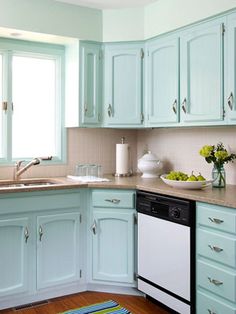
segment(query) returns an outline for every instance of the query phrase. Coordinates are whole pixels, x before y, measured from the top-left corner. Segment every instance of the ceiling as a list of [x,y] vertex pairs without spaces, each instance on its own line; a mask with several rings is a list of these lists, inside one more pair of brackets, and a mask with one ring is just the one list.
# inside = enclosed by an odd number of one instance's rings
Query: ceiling
[[55,1],[72,4],[82,6],[93,8],[102,9],[120,9],[144,6],[151,3],[157,1],[155,0],[55,0]]

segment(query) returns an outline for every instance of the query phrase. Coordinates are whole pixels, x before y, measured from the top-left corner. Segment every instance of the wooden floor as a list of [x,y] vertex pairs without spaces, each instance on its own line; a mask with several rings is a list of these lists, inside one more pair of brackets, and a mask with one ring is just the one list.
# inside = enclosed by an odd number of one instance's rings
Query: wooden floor
[[25,309],[18,310],[10,309],[0,311],[0,314],[54,314],[62,312],[71,309],[77,308],[83,306],[89,305],[100,302],[110,300],[112,299],[127,309],[133,314],[170,314],[167,311],[159,307],[143,297],[126,295],[122,295],[106,293],[90,292],[83,292],[81,293],[72,295],[64,297],[48,300],[50,301],[45,305],[36,306]]

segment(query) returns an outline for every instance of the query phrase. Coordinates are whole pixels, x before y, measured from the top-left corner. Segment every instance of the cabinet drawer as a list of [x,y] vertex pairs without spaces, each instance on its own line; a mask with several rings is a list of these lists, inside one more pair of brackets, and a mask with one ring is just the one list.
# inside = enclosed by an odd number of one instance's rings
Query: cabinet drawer
[[226,235],[221,235],[211,232],[204,230],[198,229],[197,240],[198,246],[197,250],[199,254],[205,257],[210,258],[216,261],[227,265],[232,267],[236,267],[236,239],[232,236],[225,234]]
[[92,192],[92,205],[95,207],[101,207],[128,208],[134,208],[135,206],[135,192],[133,191],[112,191],[108,190],[98,191],[97,190]]
[[214,293],[231,301],[234,302],[236,301],[236,273],[232,271],[227,271],[220,268],[204,262],[202,261],[198,261],[197,264],[197,284],[202,287],[209,290]]
[[226,304],[219,299],[211,297],[201,292],[198,292],[197,295],[197,309],[196,313],[199,314],[214,314],[212,313],[219,314],[236,314],[236,307],[233,307],[227,304]]
[[235,234],[236,234],[236,210],[229,208],[213,205],[197,203],[197,220],[198,224],[216,229],[221,231],[228,232]]

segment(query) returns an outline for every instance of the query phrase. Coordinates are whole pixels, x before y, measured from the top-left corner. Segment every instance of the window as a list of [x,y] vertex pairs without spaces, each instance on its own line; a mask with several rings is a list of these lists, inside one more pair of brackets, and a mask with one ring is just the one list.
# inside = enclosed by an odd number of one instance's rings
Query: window
[[0,118],[0,160],[3,162],[11,162],[18,159],[30,159],[34,157],[40,157],[53,156],[53,161],[64,161],[65,155],[64,151],[65,143],[64,112],[64,46],[44,44],[15,40],[0,39],[0,98],[3,105]]

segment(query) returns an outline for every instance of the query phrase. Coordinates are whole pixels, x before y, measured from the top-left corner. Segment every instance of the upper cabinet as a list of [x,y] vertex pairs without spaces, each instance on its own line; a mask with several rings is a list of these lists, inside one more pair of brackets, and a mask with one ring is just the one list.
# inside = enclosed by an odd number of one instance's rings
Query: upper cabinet
[[223,42],[225,18],[221,18],[208,22],[202,23],[196,26],[191,27],[180,35],[180,117],[180,121],[187,125],[205,125],[218,124],[223,121],[224,117],[223,108],[223,58]]
[[227,114],[229,124],[236,124],[236,98],[235,100],[236,94],[236,14],[234,13],[228,16],[225,40],[226,40],[226,44],[225,55],[226,59],[225,68],[225,79],[226,83],[225,94],[225,107]]
[[80,122],[81,126],[97,126],[101,124],[102,117],[101,113],[102,91],[102,48],[101,44],[81,42],[80,47],[80,94],[79,98],[80,106]]
[[144,117],[143,116],[142,104],[143,90],[143,58],[144,56],[143,45],[139,43],[124,43],[122,44],[106,44],[105,49],[104,64],[105,62],[104,83],[104,116],[105,126],[122,127],[138,127],[142,125]]
[[148,126],[154,126],[157,124],[170,125],[177,123],[179,118],[179,51],[179,38],[175,35],[173,36],[166,36],[165,38],[158,40],[153,40],[147,43],[146,50],[146,100],[147,106]]

